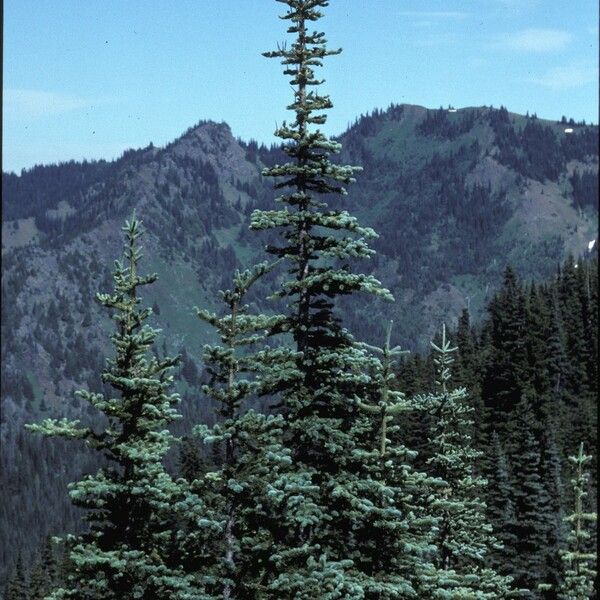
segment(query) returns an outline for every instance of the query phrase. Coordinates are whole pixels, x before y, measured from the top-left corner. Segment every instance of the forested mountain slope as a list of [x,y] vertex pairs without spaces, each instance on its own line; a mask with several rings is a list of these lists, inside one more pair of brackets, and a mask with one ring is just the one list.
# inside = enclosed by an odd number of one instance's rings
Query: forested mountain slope
[[[10,500],[0,507],[1,564],[12,564],[20,548],[27,555],[47,533],[60,531],[75,518],[63,490],[76,474],[94,467],[82,451],[75,460],[59,442],[43,442],[23,432],[22,425],[38,414],[79,416],[83,410],[72,392],[80,386],[98,390],[109,325],[93,301],[95,291],[108,289],[113,258],[119,254],[121,223],[134,207],[148,232],[144,250],[147,268],[160,275],[148,299],[155,309],[154,323],[164,329],[165,351],[184,353],[180,387],[185,396],[182,412],[195,420],[213,420],[212,408],[195,396],[202,369],[198,353],[208,334],[193,312],[194,305],[212,307],[216,290],[229,284],[231,269],[265,259],[263,248],[270,238],[248,230],[250,211],[274,206],[272,182],[260,177],[261,169],[282,160],[281,150],[236,140],[227,125],[202,121],[169,146],[128,151],[116,162],[70,163],[34,168],[19,175],[3,173],[2,302],[2,478]],[[590,242],[597,238],[598,128],[567,122],[553,122],[508,113],[505,109],[469,108],[452,112],[407,105],[395,105],[360,118],[340,137],[344,147],[340,162],[364,165],[346,200],[349,210],[381,235],[375,242],[376,256],[363,270],[374,273],[395,295],[395,304],[365,300],[343,307],[351,316],[348,322],[357,338],[373,341],[382,337],[382,322],[393,317],[402,346],[422,349],[441,321],[454,322],[467,305],[477,322],[501,281],[508,262],[524,280],[548,278],[568,254],[587,256]],[[275,307],[265,300],[267,283],[255,287],[249,299],[263,308]]]
[[[491,562],[499,571],[513,576],[519,586],[534,590],[540,582],[552,581],[554,590],[561,578],[561,551],[565,546],[568,532],[563,519],[574,502],[573,493],[568,484],[572,475],[566,457],[575,453],[582,441],[592,454],[590,487],[586,490],[593,511],[597,508],[597,466],[598,328],[598,263],[596,258],[575,263],[570,256],[554,276],[538,284],[522,282],[509,266],[505,271],[502,286],[491,300],[483,322],[474,327],[466,309],[451,336],[458,349],[456,362],[453,366],[454,382],[469,390],[471,404],[475,407],[474,440],[484,457],[477,466],[489,481],[487,498],[488,516],[505,549],[492,554]],[[404,361],[399,374],[399,387],[411,395],[432,386],[434,371],[433,356],[415,353]],[[425,464],[429,454],[428,423],[410,418],[404,425],[404,438],[411,447],[419,450],[419,464]],[[591,522],[592,534],[587,542],[587,552],[595,549],[595,522]]]

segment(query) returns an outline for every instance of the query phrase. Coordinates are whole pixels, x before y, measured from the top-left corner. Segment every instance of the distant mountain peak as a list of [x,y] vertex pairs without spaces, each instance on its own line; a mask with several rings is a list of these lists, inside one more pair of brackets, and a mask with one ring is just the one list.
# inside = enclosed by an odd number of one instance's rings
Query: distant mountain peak
[[[509,113],[505,107],[428,108],[404,102],[360,116],[342,136],[341,162],[365,167],[343,204],[379,233],[373,272],[398,292],[398,310],[413,310],[406,328],[407,344],[415,347],[426,332],[423,322],[455,317],[462,297],[468,297],[474,313],[484,306],[489,282],[493,289],[507,261],[532,279],[544,276],[570,251],[578,255],[597,234],[594,217],[597,213],[598,128],[577,123],[572,134],[564,133],[568,123]],[[235,138],[228,124],[203,119],[165,147],[130,150],[115,162],[73,163],[36,168],[21,175],[3,175],[5,248],[6,257],[26,246],[41,247],[52,257],[87,232],[95,239],[110,228],[117,240],[121,221],[135,205],[156,238],[155,251],[176,264],[194,264],[207,290],[228,285],[223,279],[238,260],[245,265],[261,254],[265,239],[248,231],[248,217],[253,208],[273,208],[273,182],[260,177],[261,166],[286,160],[279,146],[267,147]],[[444,283],[461,292],[453,295],[452,307],[442,306],[437,290]],[[421,311],[423,297],[436,312],[431,319]]]
[[219,176],[235,177],[241,180],[257,177],[256,167],[248,162],[244,150],[233,135],[230,126],[224,122],[219,123],[208,120],[200,122],[186,131],[183,135],[170,144],[165,149],[166,154],[177,159],[190,159],[195,162],[209,163]]

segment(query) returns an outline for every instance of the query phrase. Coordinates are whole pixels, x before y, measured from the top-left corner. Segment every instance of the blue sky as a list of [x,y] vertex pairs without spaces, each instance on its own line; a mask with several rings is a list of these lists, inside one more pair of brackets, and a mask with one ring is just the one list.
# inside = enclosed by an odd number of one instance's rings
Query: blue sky
[[[272,144],[274,127],[286,117],[285,107],[292,95],[278,61],[260,56],[286,38],[285,23],[277,18],[284,6],[270,0],[4,0],[3,170],[17,171],[35,165],[72,159],[115,158],[126,148],[166,144],[202,118],[228,122],[235,136]],[[335,105],[325,130],[340,134],[355,117],[376,108],[404,102],[432,107],[504,104],[509,110],[558,120],[562,115],[598,123],[598,0],[430,0],[332,0],[318,29],[326,31],[331,47],[344,47],[344,53],[325,61],[323,91],[330,94]]]

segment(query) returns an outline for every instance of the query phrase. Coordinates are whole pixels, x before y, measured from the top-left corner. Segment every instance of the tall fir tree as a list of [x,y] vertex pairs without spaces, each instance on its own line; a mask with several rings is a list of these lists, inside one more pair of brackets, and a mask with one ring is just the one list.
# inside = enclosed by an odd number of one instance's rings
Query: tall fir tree
[[566,345],[566,353],[570,357],[567,375],[567,382],[574,395],[578,396],[588,391],[588,368],[589,361],[588,357],[591,352],[588,340],[586,340],[586,308],[587,302],[581,279],[578,275],[579,266],[570,254],[566,260],[563,266],[558,284],[558,296],[564,325]]
[[435,561],[439,577],[430,591],[430,598],[472,598],[505,598],[512,595],[511,578],[499,574],[487,566],[489,555],[499,544],[486,517],[486,505],[482,499],[488,482],[477,473],[476,465],[483,453],[472,446],[473,411],[465,388],[450,389],[452,354],[458,349],[449,343],[444,325],[439,345],[432,342],[436,373],[436,392],[418,398],[417,402],[435,418],[430,440],[432,456],[427,460],[431,475],[441,481],[432,491],[431,512],[439,518],[433,541],[438,550]]
[[588,377],[591,384],[591,389],[592,393],[598,393],[598,364],[599,360],[598,349],[598,333],[599,327],[598,318],[599,314],[598,295],[598,259],[596,257],[591,260],[584,262],[584,268],[581,273],[584,278],[583,287],[589,303],[589,322],[587,326],[589,352]]
[[529,389],[530,377],[526,341],[524,334],[527,324],[526,301],[522,286],[513,270],[510,266],[505,269],[503,286],[498,294],[493,298],[488,307],[489,315],[488,330],[490,350],[482,384],[482,391],[488,411],[488,418],[503,438],[510,428],[510,415],[520,400],[524,392]]
[[47,575],[48,574],[44,572],[42,564],[37,560],[30,570],[30,589],[29,600],[41,600],[49,594],[51,590],[50,588],[51,584]]
[[[546,360],[548,349],[548,341],[551,328],[551,315],[549,309],[534,283],[532,283],[527,294],[527,326],[526,345],[528,357],[528,370],[532,373],[531,382],[531,388],[538,396],[547,395],[552,388],[552,375],[547,367]],[[541,417],[546,415],[537,415]]]
[[565,518],[571,529],[568,538],[567,548],[562,554],[564,565],[564,578],[558,594],[559,600],[588,600],[595,597],[594,591],[596,575],[597,553],[591,542],[589,526],[597,521],[597,514],[593,512],[586,512],[584,504],[585,500],[588,495],[589,481],[589,474],[586,470],[586,466],[591,462],[592,456],[584,454],[584,446],[581,442],[577,456],[568,457],[570,461],[575,467],[575,475],[571,481],[574,494],[574,511]]
[[561,458],[561,451],[558,445],[556,433],[557,426],[555,420],[547,419],[545,432],[542,438],[540,472],[549,500],[549,508],[548,535],[545,547],[539,549],[546,554],[546,563],[548,574],[547,579],[553,589],[557,587],[561,578],[561,570],[560,550],[564,544],[566,533],[564,525],[564,514],[565,498],[563,488],[563,468]]
[[378,415],[379,447],[380,458],[385,459],[386,454],[387,434],[388,426],[394,418],[403,412],[408,412],[410,405],[406,400],[403,393],[392,388],[392,384],[396,378],[394,371],[397,357],[409,352],[403,351],[400,346],[391,347],[390,343],[393,321],[388,325],[385,343],[382,348],[370,345],[363,342],[358,345],[382,357],[375,364],[373,379],[378,393],[377,404],[370,405],[363,402],[360,398],[355,399],[361,411],[367,414]]
[[30,600],[42,600],[50,593],[57,581],[56,565],[51,540],[49,537],[45,543],[40,554],[39,558],[32,567],[30,573]]
[[267,246],[268,251],[288,262],[288,276],[273,297],[287,299],[286,318],[271,330],[272,334],[285,332],[292,337],[299,355],[297,363],[302,379],[282,383],[282,409],[286,422],[285,442],[292,455],[293,469],[287,477],[280,541],[281,549],[273,559],[279,572],[271,586],[274,597],[319,598],[326,599],[375,597],[384,573],[373,574],[373,565],[363,564],[357,559],[378,542],[370,537],[360,538],[352,532],[367,531],[372,514],[369,506],[361,500],[362,483],[368,471],[355,452],[360,444],[352,432],[360,409],[350,400],[365,384],[365,357],[334,312],[336,297],[362,291],[391,300],[392,296],[374,277],[350,271],[349,260],[373,256],[366,240],[377,236],[371,228],[362,227],[347,211],[329,208],[325,198],[346,195],[344,185],[352,182],[356,167],[336,165],[329,159],[330,154],[339,152],[341,146],[310,126],[325,124],[326,116],[321,111],[331,108],[331,100],[313,90],[321,82],[314,74],[324,58],[340,51],[327,49],[324,34],[309,30],[309,26],[322,16],[321,9],[329,4],[324,0],[280,0],[288,9],[283,18],[291,23],[287,32],[296,36],[290,47],[283,46],[265,56],[280,58],[294,90],[294,101],[288,108],[296,114],[294,122],[279,128],[275,134],[285,141],[283,149],[291,161],[265,169],[264,174],[276,178],[275,188],[288,190],[276,199],[284,207],[279,210],[253,212],[251,227],[256,230],[279,230],[283,238],[283,244]]
[[562,449],[564,438],[568,439],[570,435],[568,423],[572,419],[565,406],[568,366],[568,360],[565,349],[565,340],[563,322],[558,303],[557,292],[555,286],[540,286],[539,293],[539,298],[546,306],[548,320],[544,331],[540,331],[541,338],[538,342],[540,349],[536,356],[538,362],[530,364],[535,373],[543,372],[547,382],[548,386],[542,397],[542,408],[539,412],[543,423],[548,420],[555,422],[554,434],[555,441]]
[[189,504],[187,491],[166,473],[162,461],[174,439],[165,427],[179,417],[175,407],[179,400],[178,395],[167,392],[174,379],[170,373],[179,357],[158,359],[149,354],[158,332],[144,323],[151,313],[150,308],[140,308],[139,288],[155,281],[157,275],[139,276],[138,264],[142,256],[138,240],[143,231],[135,215],[124,225],[125,241],[123,259],[115,261],[113,293],[97,294],[97,301],[111,311],[117,326],[112,338],[116,355],[108,361],[101,379],[118,392],[116,398],[84,390],[77,393],[81,399],[88,402],[107,418],[107,426],[101,431],[79,425],[79,421],[48,419],[27,428],[45,435],[86,441],[87,446],[102,453],[108,464],[97,472],[70,486],[71,499],[76,506],[86,509],[87,533],[68,537],[70,570],[65,586],[54,591],[51,597],[92,600],[133,599],[149,600],[164,597],[176,600],[200,599],[204,597],[199,591],[192,576],[185,573],[180,566],[180,557],[169,554],[174,522],[178,519],[177,507]]
[[486,409],[482,400],[480,372],[484,364],[483,352],[475,330],[471,323],[471,319],[468,309],[464,308],[459,318],[455,336],[457,346],[456,361],[453,373],[453,381],[456,387],[463,387],[468,390],[473,408],[473,445],[482,451],[486,446]]
[[469,311],[465,308],[459,317],[455,336],[457,346],[456,363],[453,375],[453,380],[457,386],[464,387],[469,390],[471,394],[479,392],[478,388],[480,384],[479,379],[476,375],[479,368],[478,351],[478,347],[476,335],[471,323],[471,317]]

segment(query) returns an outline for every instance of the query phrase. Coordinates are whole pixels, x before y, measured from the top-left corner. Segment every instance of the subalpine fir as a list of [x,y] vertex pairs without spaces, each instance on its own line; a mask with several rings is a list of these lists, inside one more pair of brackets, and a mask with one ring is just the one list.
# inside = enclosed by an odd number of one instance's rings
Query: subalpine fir
[[[397,387],[395,372],[398,357],[405,353],[400,347],[391,345],[392,322],[390,322],[383,347],[360,344],[370,355],[371,366],[368,370],[371,379],[367,401],[355,398],[363,417],[354,426],[355,436],[365,441],[363,449],[354,451],[366,467],[367,475],[360,484],[362,502],[367,505],[372,517],[367,529],[359,533],[365,540],[371,538],[375,543],[364,545],[357,560],[372,571],[373,580],[365,590],[375,598],[398,598],[424,597],[436,578],[432,557],[436,551],[431,533],[437,525],[437,519],[428,512],[426,498],[431,487],[439,483],[414,469],[412,465],[417,453],[408,449],[403,442],[399,422],[415,410],[415,406]],[[375,540],[385,540],[386,551],[382,553],[380,544]]]
[[277,546],[272,533],[279,527],[277,519],[282,491],[277,487],[290,463],[289,453],[281,444],[283,420],[281,416],[260,414],[247,406],[250,399],[273,392],[279,377],[293,377],[295,371],[294,354],[287,348],[268,347],[258,350],[257,346],[265,337],[265,333],[281,320],[282,316],[252,315],[243,301],[252,284],[273,267],[264,263],[250,270],[234,273],[233,288],[220,292],[227,310],[221,315],[202,309],[197,310],[198,316],[217,330],[222,344],[205,346],[203,356],[210,380],[202,389],[216,404],[220,419],[213,427],[197,426],[196,432],[206,444],[221,448],[222,461],[217,469],[210,470],[193,482],[192,487],[209,505],[216,533],[208,541],[201,539],[201,552],[207,557],[203,567],[211,581],[208,588],[214,598],[264,598],[273,568],[270,559]]
[[116,331],[111,337],[115,350],[115,356],[108,360],[101,378],[117,392],[114,397],[82,390],[77,393],[107,418],[107,426],[101,431],[80,425],[78,421],[48,419],[39,424],[30,425],[28,429],[47,435],[85,441],[87,446],[103,454],[108,464],[97,472],[70,486],[70,496],[75,505],[85,509],[89,531],[81,536],[68,536],[70,571],[63,586],[51,595],[52,599],[112,600],[169,598],[175,600],[204,599],[196,581],[179,566],[180,557],[171,553],[174,524],[179,517],[178,510],[182,506],[189,518],[190,505],[195,507],[198,523],[202,515],[200,502],[189,503],[190,495],[165,472],[162,460],[174,440],[165,427],[179,417],[175,407],[179,400],[178,394],[169,393],[173,378],[170,373],[179,358],[156,358],[150,352],[158,332],[144,323],[151,313],[151,308],[140,308],[139,288],[155,281],[156,275],[141,276],[138,271],[141,252],[138,239],[143,233],[136,215],[124,225],[125,243],[123,259],[115,261],[113,292],[97,294],[98,301],[111,312],[116,324]]
[[539,424],[535,418],[530,399],[524,396],[514,411],[512,425],[513,430],[508,448],[512,469],[512,497],[515,514],[514,536],[515,542],[512,558],[512,574],[517,585],[522,588],[530,590],[535,598],[540,585],[547,585],[552,583],[552,567],[548,554],[551,550],[550,540],[552,533],[554,515],[546,485],[542,479],[541,449],[536,434]]
[[502,576],[487,566],[490,553],[499,545],[486,518],[486,505],[482,499],[488,482],[477,473],[477,464],[483,453],[472,446],[473,411],[465,388],[450,389],[450,367],[454,360],[452,355],[457,349],[449,344],[444,325],[439,345],[432,343],[437,376],[435,393],[418,398],[417,402],[435,418],[430,440],[432,456],[427,460],[430,475],[442,481],[433,488],[430,509],[433,515],[438,519],[433,541],[438,551],[434,559],[439,577],[426,596],[434,598],[479,599],[511,597],[511,578]]
[[56,566],[50,537],[48,538],[42,550],[40,557],[34,564],[30,572],[30,600],[41,600],[47,596],[55,585],[57,577],[56,570]]
[[335,298],[361,291],[393,299],[374,277],[352,272],[350,262],[357,258],[368,258],[374,254],[366,242],[377,235],[372,229],[363,227],[347,211],[329,208],[325,198],[346,195],[344,186],[352,182],[357,167],[337,165],[330,160],[330,154],[339,152],[341,146],[313,127],[326,123],[325,110],[333,107],[330,98],[315,91],[321,82],[315,74],[323,59],[340,51],[327,49],[325,35],[311,29],[328,3],[323,0],[283,0],[288,12],[282,17],[291,23],[287,31],[295,36],[292,43],[266,55],[281,59],[294,91],[294,99],[288,108],[296,114],[292,124],[283,124],[275,133],[285,142],[283,148],[290,161],[265,170],[264,174],[275,178],[275,187],[286,191],[276,199],[283,206],[278,210],[253,212],[252,229],[279,231],[282,243],[269,246],[267,251],[285,260],[288,275],[274,296],[287,301],[286,318],[270,333],[287,332],[300,355],[297,364],[303,378],[282,386],[282,409],[285,419],[285,443],[292,453],[293,469],[287,480],[280,538],[282,550],[273,557],[278,573],[270,588],[275,597],[314,598],[355,598],[380,597],[378,589],[387,576],[389,582],[398,577],[391,558],[385,567],[362,563],[360,557],[379,540],[357,533],[367,531],[373,515],[371,506],[362,500],[361,484],[368,475],[368,466],[361,461],[361,443],[352,432],[361,411],[352,399],[369,381],[364,372],[365,356],[335,313]]
[[482,384],[482,393],[486,400],[486,407],[490,410],[487,416],[502,439],[510,429],[511,414],[525,392],[530,386],[530,377],[526,338],[523,334],[527,326],[526,300],[522,286],[510,265],[505,270],[503,287],[490,303],[488,309],[490,316],[487,327],[489,350],[489,361],[485,369]]
[[540,471],[548,494],[550,514],[547,540],[545,551],[548,574],[547,580],[555,587],[560,580],[561,565],[560,550],[564,545],[566,534],[564,515],[564,498],[561,453],[556,440],[557,425],[550,419],[545,422],[545,434],[542,440],[542,449]]
[[19,552],[15,566],[9,578],[5,587],[3,596],[4,600],[29,600],[30,591],[21,555]]
[[386,339],[382,348],[364,343],[359,343],[360,346],[375,354],[378,360],[371,366],[373,382],[376,386],[377,398],[376,404],[365,404],[360,398],[356,398],[357,404],[362,412],[373,416],[378,416],[379,456],[385,461],[388,427],[395,418],[403,412],[409,412],[410,404],[406,401],[405,396],[401,391],[392,389],[392,385],[396,378],[394,369],[397,365],[397,357],[409,353],[398,346],[392,347],[390,341],[393,322],[389,323],[387,330]]
[[559,589],[558,597],[562,600],[586,600],[595,597],[594,586],[596,575],[597,555],[590,541],[591,536],[590,531],[591,525],[597,521],[597,513],[586,511],[584,503],[588,495],[589,479],[589,473],[585,470],[587,465],[592,462],[592,457],[585,454],[583,442],[581,443],[577,455],[569,457],[570,462],[575,466],[575,473],[571,481],[574,494],[574,511],[564,519],[570,526],[567,542],[567,548],[562,554],[564,567],[563,582]]
[[558,282],[558,294],[563,319],[567,354],[570,357],[579,357],[576,361],[570,360],[567,378],[571,388],[576,394],[583,395],[588,389],[587,365],[589,364],[589,356],[592,351],[587,334],[589,330],[588,323],[589,303],[586,287],[578,273],[578,266],[570,254],[563,265],[561,276]]
[[509,464],[505,451],[500,441],[498,434],[494,431],[491,437],[491,443],[488,450],[490,456],[487,462],[487,474],[488,484],[486,505],[488,514],[494,533],[501,543],[501,547],[491,547],[489,554],[489,563],[494,569],[503,574],[511,574],[511,560],[515,553],[516,538],[515,533],[515,511],[513,501],[512,481]]

